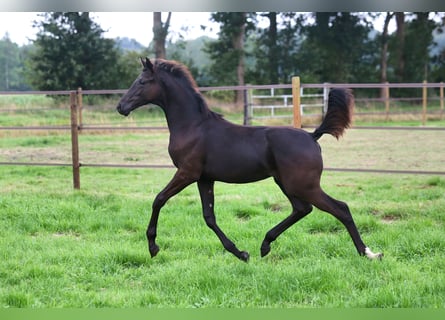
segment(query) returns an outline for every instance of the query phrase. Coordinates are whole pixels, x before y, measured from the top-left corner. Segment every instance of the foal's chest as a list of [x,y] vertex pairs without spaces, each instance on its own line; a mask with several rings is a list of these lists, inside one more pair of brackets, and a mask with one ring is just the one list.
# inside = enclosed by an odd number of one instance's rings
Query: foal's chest
[[177,166],[182,163],[192,161],[197,161],[201,156],[202,151],[200,147],[200,141],[196,137],[192,137],[187,135],[175,135],[174,137],[170,135],[170,140],[169,144],[168,149],[169,154],[174,164]]

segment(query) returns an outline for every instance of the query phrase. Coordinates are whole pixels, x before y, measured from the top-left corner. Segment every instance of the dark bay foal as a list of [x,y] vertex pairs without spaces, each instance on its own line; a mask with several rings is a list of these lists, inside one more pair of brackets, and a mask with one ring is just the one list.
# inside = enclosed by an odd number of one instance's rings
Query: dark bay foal
[[270,245],[282,233],[312,211],[313,206],[333,215],[346,227],[359,254],[364,255],[371,259],[382,258],[382,253],[373,253],[362,240],[346,203],[333,199],[320,188],[320,179],[323,168],[320,146],[317,141],[323,134],[327,133],[339,138],[350,124],[353,106],[353,96],[349,90],[333,89],[329,92],[328,111],[321,125],[312,134],[303,130],[283,127],[254,127],[237,125],[229,122],[210,110],[198,90],[195,82],[186,67],[173,61],[141,59],[143,66],[143,71],[120,101],[117,109],[120,114],[127,116],[132,110],[150,103],[160,106],[164,111],[170,132],[169,153],[177,171],[172,179],[156,197],[152,206],[152,215],[146,232],[150,254],[153,258],[158,253],[159,248],[155,241],[157,233],[157,224],[160,211],[168,200],[192,183],[197,183],[201,199],[205,222],[213,230],[227,250],[243,261],[248,261],[249,253],[239,250],[217,225],[214,210],[214,181],[220,181],[230,183],[248,183],[272,177],[291,203],[293,210],[288,217],[267,232],[261,246],[261,257],[270,253]]

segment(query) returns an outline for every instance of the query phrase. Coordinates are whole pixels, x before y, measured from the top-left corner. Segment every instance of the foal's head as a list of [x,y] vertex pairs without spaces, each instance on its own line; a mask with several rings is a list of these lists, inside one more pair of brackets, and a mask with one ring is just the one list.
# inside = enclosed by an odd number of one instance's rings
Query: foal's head
[[162,88],[155,74],[153,65],[148,58],[142,59],[141,57],[141,62],[143,66],[143,71],[133,83],[125,95],[121,99],[117,107],[118,112],[123,115],[128,116],[130,112],[139,107],[151,103],[161,105],[162,101],[161,99],[162,95]]

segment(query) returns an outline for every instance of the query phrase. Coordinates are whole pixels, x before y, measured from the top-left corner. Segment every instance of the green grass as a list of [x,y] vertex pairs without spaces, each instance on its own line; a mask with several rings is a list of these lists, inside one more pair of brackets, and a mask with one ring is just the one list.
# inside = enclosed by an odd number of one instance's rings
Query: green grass
[[[0,108],[5,109],[33,109],[37,107],[48,106],[53,106],[57,105],[56,100],[47,96],[43,95],[0,95]],[[67,97],[67,102],[69,99]]]
[[251,253],[251,260],[247,265],[225,251],[214,234],[206,226],[202,218],[197,188],[191,185],[166,205],[161,214],[158,231],[158,243],[162,250],[153,260],[149,257],[145,235],[152,199],[173,174],[172,170],[113,169],[82,168],[82,191],[72,191],[70,170],[65,168],[0,167],[0,241],[0,305],[4,307],[322,307],[445,307],[445,243],[443,239],[445,216],[445,179],[438,177],[412,177],[385,175],[376,176],[326,173],[323,180],[326,191],[335,197],[348,202],[365,242],[375,251],[382,251],[386,254],[382,261],[370,261],[358,255],[344,228],[332,217],[317,210],[283,234],[273,245],[269,256],[260,259],[259,247],[265,233],[289,213],[290,207],[285,198],[271,180],[245,185],[216,184],[216,215],[221,228],[237,243],[238,247]]

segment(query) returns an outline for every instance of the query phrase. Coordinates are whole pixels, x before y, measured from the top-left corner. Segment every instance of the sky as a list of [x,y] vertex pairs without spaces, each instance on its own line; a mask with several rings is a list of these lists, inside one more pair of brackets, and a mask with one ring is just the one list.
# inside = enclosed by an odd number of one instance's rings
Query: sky
[[[105,30],[104,36],[108,38],[126,37],[135,39],[144,46],[148,46],[153,37],[152,24],[153,12],[90,12],[91,18]],[[181,35],[186,39],[193,39],[203,35],[215,37],[219,29],[218,24],[210,22],[210,12],[173,12],[171,17],[170,36],[175,40]],[[3,38],[7,32],[10,39],[19,45],[29,44],[31,39],[35,39],[36,29],[32,27],[33,21],[39,19],[38,12],[0,12],[0,38]],[[207,25],[207,30],[201,30],[201,25]],[[166,20],[166,14],[164,13],[162,19]]]
[[[152,28],[153,12],[91,12],[90,16],[105,31],[104,36],[108,38],[126,37],[135,39],[144,46],[147,47],[152,40],[153,36]],[[174,41],[178,39],[181,35],[186,40],[194,39],[204,35],[216,38],[219,30],[219,24],[210,21],[210,12],[172,12],[171,25],[169,29],[169,38]],[[35,39],[36,29],[32,27],[33,21],[39,19],[38,12],[0,12],[0,39],[8,33],[10,40],[20,45],[29,44],[31,39]],[[383,14],[377,22],[377,29],[381,29],[383,24]],[[391,33],[395,28],[395,19],[392,19],[390,26]],[[268,24],[265,19],[259,23],[266,28]],[[166,13],[163,13],[163,22],[166,18]],[[207,27],[204,31],[200,25],[204,25]]]

